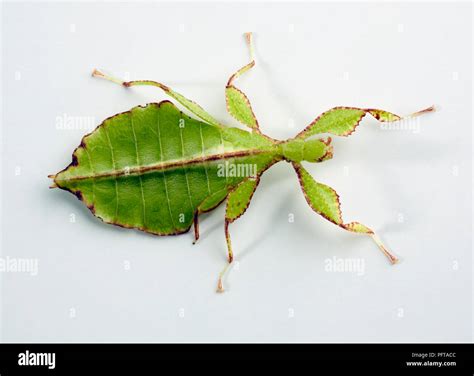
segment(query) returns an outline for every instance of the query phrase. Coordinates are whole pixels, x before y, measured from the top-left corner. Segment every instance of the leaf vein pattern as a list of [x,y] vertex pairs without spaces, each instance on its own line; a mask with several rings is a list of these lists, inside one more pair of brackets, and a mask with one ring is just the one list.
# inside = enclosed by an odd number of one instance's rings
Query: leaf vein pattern
[[[192,210],[193,208],[193,204],[190,189],[188,177],[187,173],[187,169],[184,165],[184,173],[187,189],[188,197],[190,202],[191,208]],[[184,129],[180,128],[180,134],[181,148],[182,156],[183,160],[185,158],[185,154],[183,138],[183,130]]]
[[[176,229],[176,226],[175,226],[170,203],[169,195],[168,191],[166,178],[166,174],[164,170],[162,170],[164,186],[168,209],[170,217],[171,222],[174,229]],[[158,111],[158,118],[157,127],[158,137],[160,152],[160,162],[163,162],[164,158],[163,154],[163,150],[161,137],[160,122],[160,114]]]
[[[221,153],[224,154],[225,152],[225,148],[223,136],[222,131],[219,131],[220,135],[221,149]],[[225,186],[228,187],[228,177],[226,172],[225,175]]]
[[[85,145],[84,150],[88,158],[89,164],[92,174],[95,174],[95,170],[93,166],[90,154]],[[95,201],[95,181],[96,180],[92,179],[92,203],[96,202]]]
[[[116,164],[114,155],[114,151],[106,126],[103,127],[104,131],[106,135],[106,137],[108,141],[108,145],[111,153],[112,165],[113,169],[116,170]],[[119,196],[118,191],[118,183],[116,175],[115,178],[115,192],[116,200],[115,216],[114,221],[117,221],[118,219]]]
[[[200,123],[199,122],[200,130],[201,148],[202,152],[201,154],[203,159],[205,156],[205,149],[202,131],[202,124]],[[208,165],[204,164],[204,168],[207,182],[208,192],[210,195],[211,193],[211,191],[209,177],[207,166]]]
[[[141,193],[142,215],[143,227],[146,227],[146,205],[145,201],[143,183],[141,175],[138,175]],[[138,149],[138,144],[135,130],[133,116],[133,112],[130,112],[130,117],[131,127],[134,139],[134,143],[136,155],[136,160],[137,166],[140,166],[139,154]]]

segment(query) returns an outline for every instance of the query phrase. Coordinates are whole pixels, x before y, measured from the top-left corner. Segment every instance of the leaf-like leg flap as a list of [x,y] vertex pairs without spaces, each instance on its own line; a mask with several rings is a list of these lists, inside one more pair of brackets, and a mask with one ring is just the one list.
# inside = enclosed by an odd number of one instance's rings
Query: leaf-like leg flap
[[335,190],[328,186],[315,181],[311,175],[305,170],[301,164],[293,163],[294,168],[298,176],[301,187],[307,202],[313,210],[331,222],[348,231],[369,235],[393,265],[398,261],[397,257],[390,253],[373,230],[362,224],[357,222],[353,222],[345,224],[342,218],[339,197]]
[[304,139],[316,134],[327,133],[333,134],[339,136],[348,136],[352,134],[363,118],[366,114],[370,114],[380,122],[392,122],[401,120],[405,118],[414,117],[426,113],[431,112],[435,110],[434,106],[432,106],[404,117],[392,113],[384,110],[376,109],[365,109],[350,107],[336,107],[323,113],[319,116],[301,132],[295,137]]
[[92,74],[95,77],[99,77],[126,87],[139,86],[153,86],[161,89],[169,96],[176,100],[184,107],[192,113],[209,124],[214,125],[220,127],[224,127],[208,113],[199,105],[195,102],[174,91],[167,86],[161,83],[155,81],[147,80],[123,81],[114,77],[105,74],[95,69]]
[[223,283],[223,278],[234,258],[231,241],[229,230],[229,224],[233,222],[244,214],[248,207],[259,182],[259,177],[254,178],[248,178],[237,185],[228,195],[225,216],[225,232],[228,254],[228,262],[219,275],[217,292],[224,292]]
[[245,37],[250,51],[250,63],[241,68],[232,75],[229,79],[225,90],[227,110],[234,118],[243,124],[259,132],[259,125],[248,98],[243,92],[233,85],[233,81],[239,77],[239,76],[252,68],[255,64],[252,40],[252,33],[245,33]]

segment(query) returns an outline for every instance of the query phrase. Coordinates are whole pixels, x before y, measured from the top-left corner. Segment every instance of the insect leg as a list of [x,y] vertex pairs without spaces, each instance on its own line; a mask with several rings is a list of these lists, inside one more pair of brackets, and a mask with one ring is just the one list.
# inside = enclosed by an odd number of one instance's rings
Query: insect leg
[[251,32],[248,32],[244,34],[249,50],[250,56],[250,62],[238,70],[233,74],[230,77],[227,83],[227,87],[232,85],[234,80],[236,79],[242,74],[246,72],[252,68],[255,64],[254,52],[253,45],[253,37]]
[[194,233],[195,240],[193,242],[194,245],[198,240],[199,238],[199,220],[198,216],[199,214],[197,210],[194,215],[193,221]]
[[409,119],[427,113],[435,111],[435,107],[431,106],[422,110],[403,117],[384,110],[376,109],[367,109],[351,107],[335,107],[321,114],[310,124],[295,137],[298,138],[308,138],[316,134],[327,133],[339,136],[348,136],[353,133],[366,114],[369,114],[381,123],[388,122],[394,122]]
[[335,190],[328,186],[315,181],[309,173],[305,170],[301,164],[297,163],[292,163],[298,176],[300,184],[307,202],[314,211],[333,223],[348,231],[368,235],[373,239],[382,252],[389,260],[393,264],[398,263],[398,258],[389,252],[375,232],[366,226],[358,222],[344,223],[342,218],[339,197]]
[[252,33],[245,33],[244,35],[250,51],[250,62],[231,75],[227,83],[225,90],[227,110],[236,120],[258,132],[259,132],[259,125],[251,106],[250,102],[246,95],[233,84],[234,80],[238,78],[242,74],[251,69],[255,64],[252,39]]
[[161,83],[154,81],[148,80],[128,81],[124,81],[111,76],[105,74],[95,69],[92,74],[92,76],[102,78],[112,82],[116,83],[125,87],[138,86],[152,86],[157,87],[161,89],[169,96],[176,100],[188,110],[192,113],[208,123],[219,127],[224,127],[208,113],[199,105],[195,102],[188,99],[182,95],[174,91],[167,86]]
[[254,178],[247,178],[236,186],[229,194],[227,198],[227,201],[224,227],[226,240],[228,255],[228,262],[222,271],[220,272],[218,281],[217,292],[224,292],[223,279],[234,258],[229,230],[229,224],[233,222],[244,214],[248,207],[259,182],[259,177]]
[[220,292],[224,292],[223,282],[222,282],[225,275],[230,265],[232,264],[233,260],[233,254],[230,235],[228,227],[230,222],[229,222],[226,217],[224,225],[226,241],[228,254],[228,262],[219,274],[217,289],[216,291],[222,293]]

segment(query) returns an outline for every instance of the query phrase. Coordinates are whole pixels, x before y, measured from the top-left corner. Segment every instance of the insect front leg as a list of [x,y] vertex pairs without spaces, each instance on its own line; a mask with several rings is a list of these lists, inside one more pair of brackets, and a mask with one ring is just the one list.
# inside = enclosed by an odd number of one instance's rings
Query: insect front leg
[[248,178],[237,185],[228,195],[225,216],[225,222],[224,226],[228,256],[228,262],[222,271],[220,272],[218,281],[217,292],[224,292],[223,279],[229,267],[233,263],[234,257],[229,230],[229,225],[244,214],[248,207],[259,182],[259,177],[254,178]]
[[296,138],[305,139],[317,134],[326,133],[332,134],[338,136],[348,136],[352,134],[365,116],[369,114],[381,123],[386,123],[399,121],[411,118],[435,111],[435,107],[432,106],[403,117],[387,111],[379,109],[367,109],[351,107],[335,107],[319,115],[315,120],[296,136]]
[[333,223],[348,231],[368,235],[373,239],[379,248],[392,264],[398,263],[398,258],[388,251],[374,231],[359,222],[344,223],[342,217],[340,206],[339,197],[335,190],[326,185],[316,182],[308,172],[300,163],[292,163],[298,176],[300,184],[306,199],[309,205],[314,211]]

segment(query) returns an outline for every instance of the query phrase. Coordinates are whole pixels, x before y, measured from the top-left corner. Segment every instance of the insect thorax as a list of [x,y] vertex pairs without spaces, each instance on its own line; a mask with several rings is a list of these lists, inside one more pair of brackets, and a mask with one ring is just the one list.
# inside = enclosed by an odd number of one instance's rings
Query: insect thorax
[[333,154],[333,149],[330,138],[326,139],[312,139],[308,140],[300,139],[291,139],[281,144],[283,157],[290,162],[299,162],[303,161],[314,162],[320,162],[332,158]]

